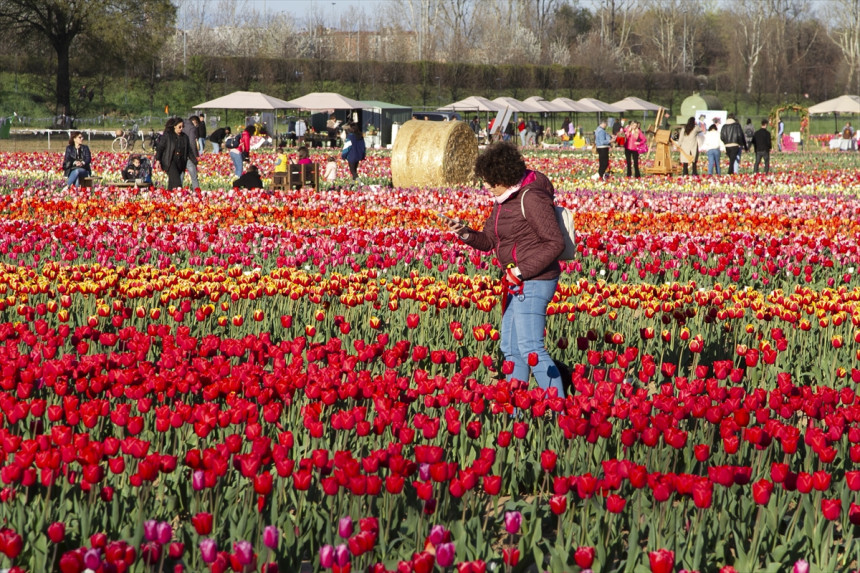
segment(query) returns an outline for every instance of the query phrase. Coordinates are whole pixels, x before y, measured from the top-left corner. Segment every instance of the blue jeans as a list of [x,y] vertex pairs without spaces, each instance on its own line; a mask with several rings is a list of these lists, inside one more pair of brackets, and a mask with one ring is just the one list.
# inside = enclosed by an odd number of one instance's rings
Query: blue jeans
[[205,145],[206,139],[201,137],[202,138],[198,138],[197,142],[198,150],[198,154],[201,155],[205,153]]
[[186,171],[190,177],[191,183],[191,188],[195,189],[200,187],[198,179],[197,171],[197,167],[195,163],[189,159],[186,164]]
[[230,150],[229,154],[234,165],[234,171],[237,178],[242,176],[243,170],[243,160],[241,152]]
[[220,149],[220,144],[214,142],[210,142],[210,143],[212,147],[212,153],[216,153],[215,154],[219,153]]
[[514,362],[514,370],[506,379],[528,380],[530,367],[528,361],[529,354],[536,354],[539,363],[530,369],[541,389],[556,388],[559,397],[563,397],[564,393],[559,370],[546,350],[544,336],[546,321],[546,309],[556,290],[558,279],[553,280],[526,280],[523,286],[523,295],[508,295],[507,306],[502,319],[501,334],[501,348],[506,360]]
[[709,175],[713,175],[716,171],[716,175],[720,175],[720,149],[711,149],[707,151],[708,163],[708,171]]
[[88,176],[88,172],[86,169],[79,167],[72,169],[68,177],[66,182],[66,186],[75,185],[80,185],[80,179],[84,178]]

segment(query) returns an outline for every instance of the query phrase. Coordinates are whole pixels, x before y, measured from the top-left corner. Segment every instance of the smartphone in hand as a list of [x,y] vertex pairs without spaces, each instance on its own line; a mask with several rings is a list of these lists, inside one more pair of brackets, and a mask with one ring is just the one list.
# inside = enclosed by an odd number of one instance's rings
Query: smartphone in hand
[[449,217],[440,212],[437,212],[436,215],[439,218],[444,222],[449,224],[452,223],[457,222],[457,220]]

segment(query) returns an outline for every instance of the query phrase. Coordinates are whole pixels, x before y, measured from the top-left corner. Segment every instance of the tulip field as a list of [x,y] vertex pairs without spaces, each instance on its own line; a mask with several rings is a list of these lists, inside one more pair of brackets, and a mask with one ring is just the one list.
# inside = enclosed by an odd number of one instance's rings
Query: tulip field
[[[547,350],[569,373],[566,396],[545,393],[526,381],[505,382],[510,367],[499,354],[501,281],[493,256],[471,250],[443,228],[436,211],[480,225],[490,208],[489,196],[478,187],[392,189],[388,155],[375,151],[361,166],[364,184],[349,188],[345,178],[319,191],[230,190],[232,164],[225,155],[201,157],[201,190],[122,189],[111,186],[126,158],[95,152],[93,165],[103,184],[63,191],[60,153],[0,153],[0,569],[15,572],[458,572],[710,573],[851,572],[860,569],[860,166],[856,153],[772,154],[770,175],[591,180],[596,157],[536,149],[525,153],[528,165],[553,179],[558,203],[576,212],[578,257],[564,267],[547,322]],[[263,173],[270,172],[274,156],[254,156]]]

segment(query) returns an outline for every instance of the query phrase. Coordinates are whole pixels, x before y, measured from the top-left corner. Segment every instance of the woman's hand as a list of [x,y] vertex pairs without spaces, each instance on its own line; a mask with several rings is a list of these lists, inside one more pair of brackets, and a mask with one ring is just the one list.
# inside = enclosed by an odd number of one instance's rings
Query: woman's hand
[[450,219],[448,222],[448,230],[460,236],[469,233],[469,227],[464,224],[461,220],[457,219]]

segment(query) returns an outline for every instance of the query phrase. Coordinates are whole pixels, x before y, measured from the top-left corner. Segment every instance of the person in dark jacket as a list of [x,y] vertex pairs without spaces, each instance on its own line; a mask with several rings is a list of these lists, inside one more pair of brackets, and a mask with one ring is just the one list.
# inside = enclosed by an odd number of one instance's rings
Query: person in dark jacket
[[451,220],[449,227],[463,242],[481,251],[494,251],[503,270],[502,281],[505,288],[502,305],[501,349],[506,359],[515,365],[507,380],[528,381],[530,369],[541,389],[554,388],[558,396],[564,396],[559,370],[546,350],[544,338],[547,307],[555,292],[560,274],[558,258],[564,250],[564,240],[555,214],[553,185],[544,174],[527,169],[523,157],[513,144],[499,141],[487,147],[476,160],[474,172],[483,181],[493,200],[493,209],[479,232],[456,220]]
[[205,154],[205,143],[207,136],[206,120],[204,112],[195,116],[191,116],[191,119],[195,126],[197,131],[197,140],[198,156]]
[[80,131],[73,131],[70,135],[69,142],[65,152],[63,163],[63,171],[66,178],[66,187],[73,185],[80,185],[82,179],[91,175],[91,153],[88,147],[83,144],[84,136]]
[[162,169],[168,176],[167,189],[181,188],[183,175],[191,152],[189,140],[183,132],[183,120],[179,118],[171,118],[166,122],[164,133],[160,139],[156,153],[156,157]]
[[342,158],[346,159],[353,180],[358,180],[358,175],[357,171],[360,161],[365,160],[366,152],[366,148],[364,139],[359,124],[355,122],[351,122],[347,128],[347,134],[342,153]]
[[747,151],[748,149],[742,127],[736,120],[734,114],[728,114],[726,123],[723,126],[720,133],[721,141],[724,143],[729,161],[728,174],[730,175],[736,172],[736,166],[741,150]]
[[216,129],[212,133],[208,138],[212,146],[212,152],[217,154],[220,150],[220,148],[223,143],[225,139],[231,135],[231,128],[228,126]]
[[186,171],[190,178],[191,184],[191,188],[196,189],[200,187],[198,177],[197,167],[199,154],[197,146],[198,142],[198,136],[197,127],[199,123],[197,116],[191,116],[183,122],[183,132],[190,142],[189,153],[186,164]]
[[768,124],[768,120],[762,120],[760,129],[756,130],[752,138],[752,145],[755,150],[755,156],[754,173],[759,173],[759,165],[762,160],[764,161],[764,173],[769,173],[769,157],[772,146],[771,134],[767,128]]
[[256,165],[251,164],[241,176],[233,182],[233,188],[256,189],[263,189],[263,183],[261,179]]

